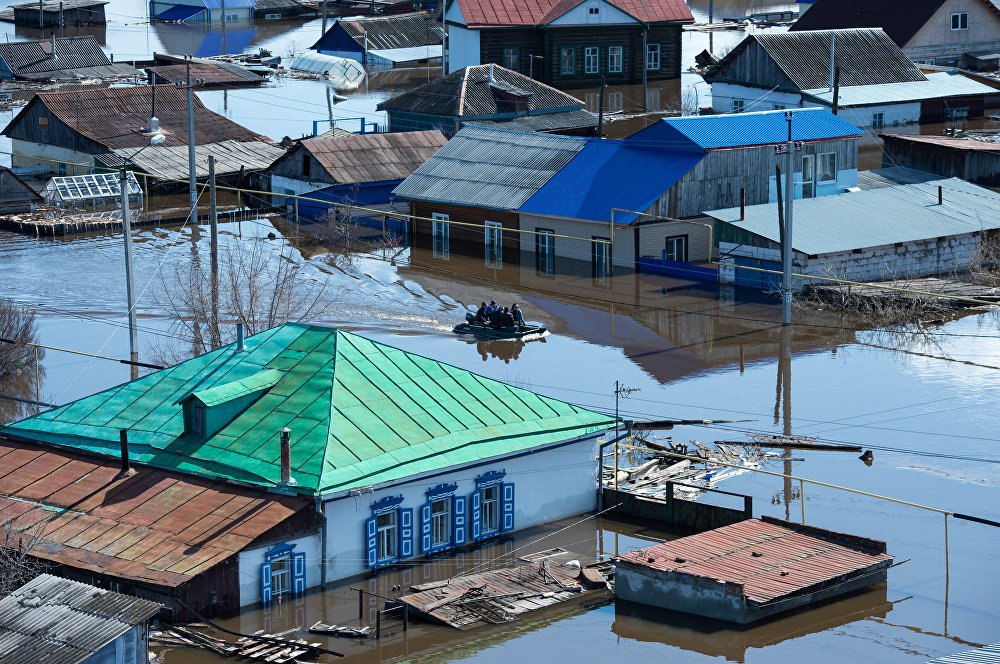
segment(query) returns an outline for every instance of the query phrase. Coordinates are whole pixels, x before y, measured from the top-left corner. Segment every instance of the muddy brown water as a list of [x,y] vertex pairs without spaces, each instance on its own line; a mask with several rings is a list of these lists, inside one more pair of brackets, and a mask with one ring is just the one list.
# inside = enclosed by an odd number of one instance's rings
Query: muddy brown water
[[[343,326],[369,337],[580,405],[612,412],[614,381],[640,390],[621,402],[621,414],[635,418],[736,419],[748,421],[715,427],[681,427],[657,435],[705,441],[740,439],[746,430],[819,436],[823,440],[858,442],[875,452],[875,463],[868,467],[851,454],[797,451],[790,460],[769,462],[769,469],[992,519],[1000,519],[1000,460],[994,414],[1000,391],[1000,334],[994,314],[976,314],[945,323],[916,339],[851,327],[827,311],[796,311],[797,326],[783,333],[776,305],[727,290],[704,289],[684,280],[625,274],[598,285],[588,276],[542,276],[512,261],[490,270],[478,259],[439,260],[415,250],[390,258],[356,257],[351,265],[335,267],[330,251],[286,224],[257,221],[220,227],[224,249],[243,252],[254,246],[278,260],[302,262],[304,279],[323,284],[331,307],[317,322]],[[902,565],[891,570],[888,585],[744,630],[626,605],[563,606],[509,625],[462,632],[416,623],[408,634],[357,645],[340,639],[323,640],[355,661],[604,661],[619,657],[646,657],[685,662],[721,660],[757,662],[840,661],[917,662],[997,639],[1000,628],[996,566],[1000,530],[951,519],[946,566],[943,519],[940,514],[807,484],[804,498],[807,523],[883,539]],[[38,306],[40,342],[115,357],[127,357],[120,235],[98,235],[50,240],[0,233],[0,295]],[[191,341],[172,327],[157,299],[171,289],[174,270],[207,258],[207,232],[194,242],[188,230],[147,228],[135,232],[141,358],[162,344],[183,351]],[[519,535],[511,542],[356,582],[385,591],[394,585],[445,577],[514,548],[559,545],[588,557],[630,550],[666,535],[607,520],[589,520],[534,544],[566,523]],[[264,609],[253,606],[223,624],[243,631],[280,630],[357,618],[357,597],[341,585]],[[467,307],[489,298],[522,303],[528,319],[545,323],[552,333],[543,340],[522,344],[480,343],[450,333]],[[41,400],[60,404],[128,380],[128,369],[113,362],[49,351],[42,361]],[[798,485],[763,475],[747,474],[724,481],[722,489],[753,495],[755,513],[801,519],[804,502]],[[207,653],[177,650],[166,652],[167,664],[214,661]],[[33,381],[1,385],[0,394],[33,398]]]

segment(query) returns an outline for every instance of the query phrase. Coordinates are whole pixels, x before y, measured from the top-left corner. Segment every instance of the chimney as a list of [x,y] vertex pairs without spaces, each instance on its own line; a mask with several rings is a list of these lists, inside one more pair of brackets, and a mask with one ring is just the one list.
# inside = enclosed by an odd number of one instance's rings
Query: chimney
[[740,192],[740,221],[745,221],[746,217],[746,193],[745,188],[741,187]]
[[831,34],[830,51],[829,83],[829,88],[831,92],[834,87],[835,54],[835,41],[836,37],[835,34]]
[[289,435],[291,432],[290,428],[284,427],[279,430],[280,436],[280,470],[281,476],[280,485],[294,486],[297,482],[291,477],[290,464],[290,448]]
[[50,59],[58,59],[56,40],[55,34],[54,32],[50,34]]
[[943,186],[938,186],[938,205],[943,205]]
[[244,342],[244,326],[242,322],[237,322],[237,331],[236,352],[242,352],[246,350]]
[[489,66],[488,81],[489,83],[493,83],[495,82],[494,71],[494,63],[490,63]]
[[134,475],[135,471],[130,466],[129,454],[128,431],[125,429],[120,429],[120,436],[121,462],[121,470],[116,479],[122,479]]

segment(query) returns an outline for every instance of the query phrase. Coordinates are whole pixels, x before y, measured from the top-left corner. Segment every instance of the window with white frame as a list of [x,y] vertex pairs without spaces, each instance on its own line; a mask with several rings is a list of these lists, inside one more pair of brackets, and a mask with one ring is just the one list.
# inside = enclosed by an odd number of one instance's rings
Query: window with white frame
[[548,229],[536,228],[535,244],[536,246],[536,268],[539,273],[543,275],[550,276],[554,274],[555,246],[554,230]]
[[829,182],[836,181],[837,177],[837,164],[836,153],[824,153],[817,155],[817,161],[816,178],[818,182]]
[[599,284],[603,284],[610,274],[610,248],[608,238],[594,236],[592,239],[592,278]]
[[452,539],[452,523],[451,510],[452,498],[450,496],[431,501],[431,546],[434,548],[450,546]]
[[688,258],[688,235],[667,237],[665,240],[664,259],[669,261],[682,262],[687,262]]
[[448,259],[450,255],[450,230],[449,215],[440,213],[432,213],[432,249],[433,257]]
[[487,267],[493,267],[498,268],[502,267],[502,224],[498,222],[484,221],[485,233],[484,241],[485,253],[485,263]]
[[598,93],[585,93],[584,98],[586,110],[592,113],[598,113],[599,111],[600,97]]
[[466,497],[456,495],[458,483],[445,483],[430,488],[426,493],[427,499],[420,509],[420,533],[421,549],[424,554],[433,554],[449,550],[466,543],[468,526],[467,522]]
[[565,76],[571,76],[575,75],[576,55],[576,51],[574,47],[560,47],[560,75]]
[[594,46],[590,46],[584,48],[584,74],[598,74],[600,70],[600,51],[599,47]]
[[623,109],[623,92],[610,92],[608,95],[608,99],[607,112],[621,112]]
[[291,590],[291,555],[286,555],[271,560],[271,590],[274,597],[289,593]]
[[802,160],[802,198],[811,198],[815,196],[815,155],[803,155]]
[[732,101],[732,113],[740,113],[744,112],[745,104],[745,100],[738,98],[734,98]]
[[647,71],[657,71],[661,69],[661,49],[660,44],[656,43],[647,44],[646,53],[646,67]]
[[520,63],[520,52],[519,48],[503,48],[503,66],[514,71],[518,71]]
[[399,540],[398,529],[398,513],[395,509],[384,513],[377,516],[377,538],[376,560],[380,562],[398,559],[398,544]]
[[496,536],[514,530],[514,501],[515,495],[513,483],[503,481],[506,475],[505,471],[490,471],[476,478],[476,491],[471,495],[472,504],[471,517],[472,541],[478,541]]
[[884,112],[874,112],[872,115],[871,125],[873,129],[880,129],[884,128],[885,124]]
[[496,532],[500,530],[500,485],[493,485],[482,490],[482,534],[487,535]]
[[608,73],[622,73],[623,69],[623,46],[610,46],[608,49]]
[[951,30],[954,31],[968,30],[969,25],[967,12],[951,13]]

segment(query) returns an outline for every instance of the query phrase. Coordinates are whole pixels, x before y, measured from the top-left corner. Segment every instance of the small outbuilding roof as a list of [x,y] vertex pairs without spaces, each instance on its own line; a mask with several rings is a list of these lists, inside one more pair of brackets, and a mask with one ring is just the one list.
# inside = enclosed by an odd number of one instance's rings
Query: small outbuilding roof
[[695,581],[701,579],[726,584],[728,591],[741,596],[751,604],[760,605],[774,602],[822,583],[881,564],[891,562],[893,558],[885,553],[886,543],[764,517],[760,519],[749,519],[738,523],[644,548],[619,557],[616,561],[619,567],[646,569],[673,574]]
[[[585,0],[530,0],[526,2],[522,0],[458,0],[458,5],[466,24],[471,27],[487,27],[544,25],[560,17],[582,4]],[[692,23],[694,19],[684,0],[604,0],[609,4],[619,9],[640,22],[647,23]]]
[[443,34],[440,19],[426,12],[413,12],[380,16],[363,16],[345,17],[337,19],[332,27],[311,48],[317,50],[333,50],[331,42],[335,31],[342,30],[360,46],[367,50],[392,50],[435,45],[440,46],[443,40]]
[[47,574],[42,574],[0,600],[0,650],[8,664],[43,662],[47,664],[75,664],[86,660],[135,626],[142,624],[158,613],[161,607],[155,602],[114,592]]
[[[847,86],[839,88],[838,103],[841,108],[899,103],[914,102],[925,100],[967,96],[979,96],[983,97],[997,94],[998,90],[956,72],[937,72],[927,74],[925,80],[906,82],[870,85]],[[827,86],[811,90],[803,90],[803,95],[830,106],[833,104],[833,92]]]
[[151,72],[156,78],[156,82],[160,84],[186,84],[189,65],[192,80],[197,81],[196,85],[218,86],[251,85],[261,84],[266,81],[265,77],[245,67],[224,62],[203,62],[199,61],[188,64],[175,64],[152,66],[146,68],[147,72]]
[[309,151],[335,182],[354,184],[403,180],[429,159],[447,143],[447,139],[438,129],[425,131],[365,134],[354,134],[338,137],[319,136],[303,140],[288,153],[290,159],[301,150]]
[[478,124],[514,130],[540,132],[557,132],[566,130],[587,129],[593,129],[595,133],[599,120],[597,115],[581,108],[577,110],[519,116],[508,119],[474,121]]
[[[258,140],[254,141],[226,141],[199,145],[196,154],[196,178],[208,177],[209,171],[208,160],[211,155],[215,157],[215,171],[217,175],[236,173],[242,169],[248,171],[263,171],[286,152],[284,148]],[[119,168],[126,160],[133,163],[143,171],[157,178],[167,180],[186,180],[189,173],[188,149],[186,145],[158,145],[144,150],[133,158],[135,148],[120,148],[107,154],[98,155],[97,159],[108,167]]]
[[[496,65],[485,64],[465,67],[381,103],[376,108],[381,111],[401,111],[417,114],[462,118],[467,120],[482,119],[493,119],[497,116],[524,117],[552,112],[560,112],[583,109],[584,103],[568,94],[512,70]],[[519,112],[509,106],[510,96],[527,98],[525,109]]]
[[927,661],[927,664],[1000,664],[1000,643],[996,643],[978,648],[964,651]]
[[[920,144],[962,151],[991,152],[1000,153],[1000,134],[983,135],[982,139],[960,136],[915,135],[899,134],[881,134],[880,136],[884,139],[906,143]],[[985,140],[988,136],[991,140]]]
[[[795,200],[794,250],[809,255],[820,255],[973,233],[1000,228],[1000,194],[957,178],[948,178],[799,200]],[[746,220],[740,220],[740,208],[705,212],[711,217],[773,242],[780,242],[777,218],[777,203],[746,207]],[[943,204],[938,204],[938,187],[943,192]]]
[[139,75],[139,71],[128,65],[112,63],[93,36],[55,38],[56,53],[54,58],[52,51],[51,40],[0,42],[0,57],[16,78],[35,80],[99,78],[127,78]]
[[792,136],[796,142],[820,141],[861,136],[863,132],[855,126],[822,108],[808,109],[778,110],[733,114],[665,118],[627,138],[627,142],[637,146],[662,148],[676,150],[708,150],[752,146],[785,144],[788,137],[787,111],[793,113]]

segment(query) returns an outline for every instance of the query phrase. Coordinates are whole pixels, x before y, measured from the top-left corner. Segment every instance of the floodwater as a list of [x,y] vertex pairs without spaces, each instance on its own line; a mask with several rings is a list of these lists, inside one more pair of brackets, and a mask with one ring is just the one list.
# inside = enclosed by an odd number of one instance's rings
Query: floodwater
[[[777,307],[726,291],[700,290],[683,281],[647,276],[618,276],[602,285],[583,277],[546,277],[512,263],[494,270],[473,259],[437,260],[422,252],[405,250],[395,257],[355,257],[350,265],[283,223],[260,221],[221,225],[223,252],[260,250],[273,259],[303,264],[302,280],[323,286],[328,308],[317,320],[558,398],[611,413],[615,380],[639,390],[621,402],[622,415],[638,419],[730,419],[746,421],[712,427],[679,427],[669,433],[677,440],[742,440],[744,432],[792,432],[828,440],[857,442],[874,451],[875,463],[868,468],[854,454],[794,452],[794,460],[771,462],[769,469],[989,519],[1000,519],[1000,462],[993,414],[1000,394],[1000,329],[993,314],[978,314],[946,322],[918,338],[852,328],[827,312],[796,311],[796,326],[781,328]],[[944,518],[934,512],[813,485],[786,485],[779,478],[750,474],[727,480],[724,489],[754,496],[754,512],[806,520],[813,525],[884,539],[899,562],[885,586],[745,630],[616,604],[560,607],[507,626],[460,633],[441,627],[413,625],[410,633],[366,644],[320,639],[358,662],[391,661],[600,661],[624,656],[690,662],[719,660],[757,662],[840,661],[917,662],[997,639],[999,582],[994,570],[1000,530],[951,518],[946,558]],[[0,295],[37,306],[41,343],[117,358],[127,357],[121,237],[107,234],[53,241],[0,233]],[[514,541],[356,583],[386,596],[394,585],[443,578],[511,551],[560,545],[589,559],[632,550],[666,535],[605,520],[586,519],[519,534]],[[191,261],[207,259],[207,233],[194,242],[189,229],[142,229],[135,233],[141,360],[166,347],[184,353],[192,340],[166,319],[162,293]],[[260,611],[255,607],[224,623],[241,631],[281,630],[324,622],[344,622],[357,616],[357,596],[341,585]],[[467,307],[489,298],[522,302],[528,319],[544,322],[553,333],[542,342],[476,344],[449,332]],[[60,404],[129,379],[127,368],[115,362],[47,351],[39,400]],[[214,662],[206,653],[167,651],[166,664]],[[34,383],[25,381],[0,388],[4,395],[34,399]]]

